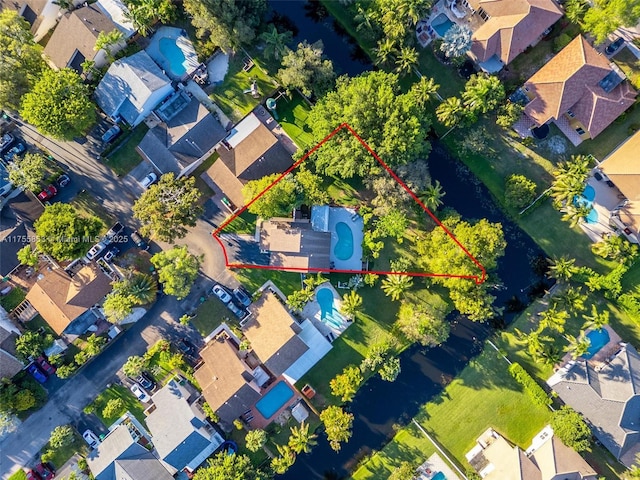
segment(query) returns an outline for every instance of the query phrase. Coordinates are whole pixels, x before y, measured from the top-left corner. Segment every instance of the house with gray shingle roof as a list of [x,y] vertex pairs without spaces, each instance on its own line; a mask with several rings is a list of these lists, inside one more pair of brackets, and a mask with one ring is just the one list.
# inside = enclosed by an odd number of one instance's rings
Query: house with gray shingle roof
[[165,99],[174,91],[171,81],[144,50],[133,55],[116,61],[109,67],[107,72],[96,88],[95,97],[98,106],[115,122],[123,121],[134,128],[140,123]]
[[620,343],[618,351],[604,362],[598,363],[583,359],[572,361],[556,372],[547,382],[566,404],[582,414],[592,426],[593,433],[604,446],[623,464],[630,466],[636,462],[636,456],[640,451],[640,356],[634,347],[629,344]]
[[176,379],[172,379],[169,383],[152,395],[153,409],[146,419],[156,449],[160,458],[172,473],[183,471],[192,472],[220,447],[224,441],[222,437],[207,420],[206,416],[196,400],[199,395],[195,389],[191,390],[185,385],[179,383]]

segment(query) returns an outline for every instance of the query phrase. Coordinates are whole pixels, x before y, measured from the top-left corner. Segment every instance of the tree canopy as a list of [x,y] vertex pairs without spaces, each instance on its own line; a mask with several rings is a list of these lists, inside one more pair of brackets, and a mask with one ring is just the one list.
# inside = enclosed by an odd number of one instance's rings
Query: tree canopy
[[282,60],[282,68],[278,71],[277,75],[282,85],[289,90],[296,88],[300,89],[304,95],[309,97],[313,94],[317,97],[321,96],[332,88],[335,77],[332,61],[323,57],[323,45],[321,41],[310,44],[305,41],[298,44],[296,50],[288,51],[284,56]]
[[622,26],[629,27],[635,26],[640,19],[640,3],[636,0],[595,0],[592,7],[588,9],[584,15],[582,23],[583,28],[594,36],[597,43],[601,43],[605,41],[609,35]]
[[566,445],[572,448],[578,452],[586,451],[590,451],[590,446],[591,432],[589,427],[579,413],[567,406],[564,406],[553,412],[550,424],[554,431],[554,434]]
[[56,203],[46,207],[43,213],[34,224],[37,246],[38,250],[50,255],[59,261],[75,259],[84,255],[95,241],[104,225],[101,220],[95,217],[84,217],[71,205],[63,203]]
[[197,276],[200,265],[202,259],[188,252],[187,246],[175,246],[173,249],[160,252],[151,257],[151,262],[158,271],[159,280],[163,287],[164,293],[176,296],[179,300],[185,298],[189,293]]
[[329,406],[319,414],[319,419],[323,422],[328,440],[332,449],[337,452],[341,447],[341,443],[346,442],[349,440],[352,434],[353,414],[345,412],[341,407],[335,406]]
[[[297,184],[290,175],[283,178],[277,183],[273,184],[280,176],[280,174],[273,174],[264,177],[258,180],[250,181],[243,187],[242,192],[246,203],[248,203],[263,192],[265,193],[248,207],[249,212],[266,219],[273,217],[284,216],[289,216],[292,210],[295,206],[299,205]],[[268,191],[264,192],[268,188]]]
[[158,182],[150,187],[133,205],[134,217],[142,222],[141,233],[171,243],[187,234],[187,227],[193,227],[204,210],[197,204],[202,194],[195,185],[195,178],[191,177],[176,178],[172,172],[162,176]]
[[15,11],[6,9],[0,12],[0,108],[19,109],[21,100],[25,94],[29,92],[40,76],[41,71],[46,67],[42,57],[42,47],[35,42],[28,22]]
[[13,162],[9,164],[8,168],[9,174],[9,179],[14,186],[23,188],[30,191],[35,192],[39,190],[40,184],[44,178],[46,171],[46,158],[40,153],[34,153],[28,152],[21,158],[14,158]]
[[[426,156],[430,150],[430,144],[425,140],[430,121],[424,104],[415,101],[416,94],[411,91],[405,94],[401,94],[398,76],[395,74],[378,71],[366,73],[357,77],[340,77],[337,81],[335,90],[329,93],[319,101],[308,116],[308,123],[319,141],[345,122],[392,168]],[[342,129],[334,138],[317,151],[314,155],[317,171],[346,178],[369,175],[377,163],[373,157],[351,133]]]
[[251,42],[256,37],[256,29],[260,24],[262,16],[266,10],[266,0],[184,0],[184,8],[192,19],[192,23],[200,38],[207,39],[214,45],[227,52],[237,49]]
[[424,303],[403,302],[399,309],[396,324],[400,331],[412,342],[418,342],[425,346],[432,346],[439,345],[446,341],[450,332],[450,327],[449,322],[445,320],[443,313],[435,310]]
[[246,455],[232,454],[230,455],[225,452],[220,452],[210,459],[207,466],[196,470],[193,480],[267,480],[268,476],[264,473],[253,466],[250,459]]
[[65,69],[58,71],[44,70],[30,92],[26,93],[23,97],[20,112],[24,119],[35,126],[43,133],[62,140],[70,140],[74,137],[83,135],[94,123],[96,118],[96,107],[90,99],[92,94],[79,75],[71,69]]
[[174,19],[176,15],[176,8],[171,0],[125,0],[128,12],[128,17],[132,22],[141,35],[146,36],[151,26],[158,20],[164,23],[168,23]]

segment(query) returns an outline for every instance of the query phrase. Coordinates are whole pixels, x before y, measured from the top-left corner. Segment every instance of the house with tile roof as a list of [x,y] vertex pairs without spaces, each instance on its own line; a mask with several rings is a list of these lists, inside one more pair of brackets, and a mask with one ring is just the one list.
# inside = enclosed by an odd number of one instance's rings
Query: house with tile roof
[[528,100],[523,113],[538,127],[549,122],[554,122],[575,146],[586,139],[593,139],[634,103],[637,93],[630,85],[623,72],[603,55],[599,53],[580,35],[570,43],[531,77],[522,87],[522,91]]
[[140,123],[164,100],[174,91],[171,81],[144,50],[116,61],[112,64],[96,88],[95,95],[96,102],[103,112],[115,122],[125,122],[133,128]]
[[[308,319],[298,320],[292,316],[281,297],[271,289],[263,286],[258,297],[249,308],[250,314],[243,322],[242,331],[249,348],[245,350],[240,349],[241,340],[227,328],[221,328],[199,353],[202,359],[194,374],[202,390],[204,399],[219,416],[222,425],[229,429],[234,420],[241,417],[253,419],[254,424],[261,428],[273,421],[281,410],[295,404],[299,398],[291,387],[331,349],[331,344]],[[256,405],[273,389],[285,381],[292,393],[291,398],[267,418],[263,417]]]
[[536,44],[551,27],[564,15],[554,0],[465,0],[467,5],[481,21],[478,27],[473,30],[472,45],[469,54],[474,61],[485,71],[489,73],[495,73],[510,63],[527,48]]
[[123,423],[116,426],[86,458],[90,470],[95,480],[173,480],[173,477],[158,458],[150,451],[138,442],[139,438],[134,429],[129,428]]
[[255,113],[250,113],[229,132],[218,148],[219,157],[208,170],[207,174],[220,189],[230,202],[237,207],[244,205],[244,198],[242,194],[242,188],[249,181],[256,180],[271,174],[285,172],[293,163],[292,157],[277,138]]
[[621,204],[612,214],[611,221],[617,225],[622,233],[631,243],[640,243],[640,159],[638,155],[640,148],[640,132],[637,132],[619,146],[598,166],[615,185],[626,199]]
[[186,175],[195,169],[201,163],[212,155],[222,139],[228,134],[217,118],[209,112],[205,106],[186,92],[181,90],[177,92],[152,113],[159,119],[157,125],[149,130],[136,148],[142,157],[151,162],[158,171],[162,173],[172,172],[179,176]]
[[[36,42],[40,41],[56,24],[61,11],[60,7],[55,0],[0,0],[0,11],[9,10],[17,11],[31,26],[31,31]],[[81,0],[76,0],[72,3],[76,6],[83,2]]]
[[[95,51],[96,40],[101,32],[108,33],[114,30],[118,30],[118,26],[94,3],[68,12],[62,16],[44,50],[45,56],[53,67],[59,69],[70,68],[79,73],[83,72],[82,64],[86,61],[94,61],[96,67],[100,68],[108,62],[107,53],[103,50]],[[113,47],[112,54],[127,45],[124,39],[120,44]]]
[[593,468],[575,451],[562,443],[554,434],[550,426],[547,426],[535,436],[530,447],[525,451],[514,445],[490,427],[476,441],[476,445],[465,455],[468,461],[484,480],[557,480],[561,479],[584,480],[596,480],[597,475]]
[[200,405],[196,400],[200,397],[199,392],[193,388],[187,388],[186,381],[180,382],[174,378],[152,396],[153,405],[146,419],[146,423],[152,436],[154,446],[159,456],[169,471],[173,474],[183,471],[191,473],[219,448],[225,440],[208,421]]
[[546,382],[556,392],[563,402],[582,414],[591,426],[593,434],[613,455],[618,460],[629,467],[636,463],[637,456],[640,452],[640,356],[633,346],[622,342],[613,346],[611,342],[602,349],[612,349],[612,354],[597,362],[581,358],[567,362]]
[[103,272],[94,264],[88,264],[72,275],[59,268],[50,270],[40,275],[26,296],[25,301],[38,312],[57,334],[80,335],[99,318],[94,312],[94,307],[102,301],[112,288],[111,284],[112,279]]

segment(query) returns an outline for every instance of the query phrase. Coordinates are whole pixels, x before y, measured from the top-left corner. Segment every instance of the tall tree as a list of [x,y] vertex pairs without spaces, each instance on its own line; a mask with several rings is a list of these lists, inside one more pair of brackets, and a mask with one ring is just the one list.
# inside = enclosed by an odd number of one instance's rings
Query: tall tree
[[544,329],[545,328],[549,328],[559,333],[563,333],[565,328],[566,321],[568,320],[569,316],[568,312],[561,310],[557,310],[555,306],[540,313],[540,327]]
[[382,66],[390,64],[392,57],[397,54],[396,44],[390,37],[386,37],[378,41],[377,46],[374,50],[375,56],[376,54],[375,63],[377,65]]
[[33,250],[30,245],[27,245],[21,249],[17,253],[17,258],[21,265],[25,265],[27,266],[34,267],[38,265],[39,261],[39,255],[37,250]]
[[554,199],[554,204],[558,209],[565,205],[573,203],[575,197],[582,193],[590,168],[590,163],[588,158],[584,156],[572,156],[570,161],[564,162],[560,164],[554,173],[555,178],[551,188],[551,195]]
[[258,469],[253,466],[251,460],[246,455],[232,454],[230,455],[225,452],[220,452],[213,457],[209,459],[206,467],[202,467],[196,470],[193,480],[267,480],[268,476]]
[[34,224],[36,236],[36,248],[40,251],[47,254],[60,261],[73,260],[85,254],[94,242],[94,240],[104,226],[101,220],[95,217],[83,217],[71,204],[61,203],[55,203],[46,207],[43,213]]
[[406,35],[412,30],[411,27],[417,23],[421,18],[426,16],[433,3],[432,0],[377,0],[371,4],[373,14],[372,16],[380,25],[385,35],[398,43],[402,43]]
[[416,103],[422,107],[424,107],[428,101],[438,94],[437,93],[439,86],[433,79],[425,76],[422,76],[419,81],[413,84],[411,88],[409,93],[413,96]]
[[584,332],[580,332],[582,333],[577,337],[570,335],[566,335],[565,337],[569,343],[564,349],[565,352],[569,353],[574,360],[588,353],[591,343],[590,339],[584,335]]
[[410,463],[404,460],[400,465],[394,468],[388,478],[388,480],[414,480],[416,473],[416,468]]
[[570,280],[577,271],[577,267],[575,265],[575,260],[565,256],[558,258],[554,258],[550,267],[549,268],[548,276],[560,282],[569,282]]
[[563,406],[558,410],[554,411],[551,418],[550,424],[553,429],[554,433],[564,444],[578,452],[591,451],[590,441],[591,437],[591,430],[580,414],[568,406]]
[[272,174],[257,180],[247,182],[242,189],[242,193],[246,204],[253,201],[248,207],[248,211],[264,219],[268,219],[274,217],[290,216],[293,209],[300,204],[300,199],[298,195],[298,189],[293,177],[289,175],[276,182],[281,174]]
[[49,442],[50,446],[57,449],[70,445],[74,440],[74,433],[72,427],[69,425],[61,425],[54,428],[50,435]]
[[99,33],[94,46],[94,51],[104,50],[110,62],[114,60],[113,51],[118,45],[124,41],[124,35],[119,29],[114,29],[110,32],[102,31]]
[[568,312],[572,314],[578,314],[586,309],[585,304],[586,298],[587,300],[587,295],[583,293],[581,288],[577,288],[570,286],[563,292],[557,297],[560,304],[565,307]]
[[252,452],[256,452],[263,448],[266,443],[268,438],[267,434],[264,430],[260,429],[255,429],[248,432],[245,437],[246,448]]
[[203,211],[198,202],[202,194],[195,185],[195,177],[176,178],[173,173],[163,174],[158,182],[145,191],[139,199],[133,205],[134,218],[138,219],[142,224],[141,233],[171,243],[187,234],[187,227],[193,227]]
[[19,109],[21,101],[26,93],[30,91],[40,76],[45,64],[42,55],[42,47],[35,42],[28,22],[14,10],[4,9],[0,14],[0,108],[15,110]]
[[159,282],[163,285],[163,289],[166,294],[176,296],[178,300],[185,298],[189,293],[197,277],[202,258],[189,253],[187,246],[174,246],[171,250],[163,251],[156,254],[151,257],[151,262],[158,271]]
[[439,345],[446,341],[450,333],[450,326],[448,321],[446,321],[443,314],[423,303],[403,302],[400,307],[395,324],[402,333],[412,342],[418,342],[425,346],[434,346]]
[[597,43],[601,43],[605,41],[609,35],[620,27],[632,27],[636,25],[640,19],[640,3],[636,0],[595,0],[592,5],[584,15],[582,25],[584,29],[595,37]]
[[139,376],[147,365],[147,362],[144,357],[138,356],[130,356],[127,360],[123,365],[122,369],[124,374],[129,377],[132,378]]
[[417,52],[414,47],[402,46],[399,51],[396,60],[396,71],[399,73],[404,75],[409,74],[413,71],[414,66],[417,65],[419,57]]
[[443,189],[439,181],[437,179],[435,183],[431,183],[423,190],[417,195],[420,200],[430,211],[435,212],[439,207],[443,205],[442,199],[446,194]]
[[310,44],[305,41],[298,44],[296,50],[290,51],[285,54],[282,60],[282,68],[278,71],[277,75],[282,85],[289,90],[297,88],[306,96],[314,95],[320,97],[332,88],[335,80],[335,75],[332,61],[327,59],[323,55],[323,45],[321,41]]
[[105,317],[110,323],[118,324],[127,318],[133,311],[134,306],[138,304],[135,298],[127,293],[116,290],[109,293],[105,298],[102,307]]
[[34,153],[28,152],[21,158],[15,158],[8,166],[9,179],[14,186],[23,188],[32,192],[36,192],[40,189],[40,185],[46,174],[46,157],[40,153]]
[[469,26],[465,24],[461,25],[456,23],[445,33],[440,49],[447,57],[452,59],[463,56],[470,50],[472,42],[472,32]]
[[494,110],[505,100],[505,91],[504,86],[498,77],[484,74],[474,74],[467,82],[462,97],[465,106],[474,112],[481,113],[486,113]]
[[330,382],[331,393],[345,402],[351,401],[353,397],[364,380],[360,368],[354,365],[351,365],[344,368],[341,374],[336,375]]
[[590,328],[596,330],[600,330],[605,326],[609,324],[610,319],[608,310],[604,310],[600,313],[594,303],[591,310],[591,315],[585,315],[583,316],[585,323],[583,327],[585,330]]
[[565,14],[568,19],[575,24],[581,24],[583,20],[584,16],[588,10],[590,6],[589,2],[586,0],[568,0],[565,5]]
[[20,360],[25,361],[32,357],[37,357],[42,354],[44,349],[48,348],[54,341],[53,337],[49,334],[43,335],[31,330],[27,330],[15,340],[15,344],[17,356]]
[[438,121],[447,127],[454,127],[461,123],[466,117],[467,113],[461,99],[457,97],[448,97],[436,108],[436,114]]
[[275,25],[270,25],[270,29],[260,34],[259,39],[265,43],[264,53],[265,57],[280,60],[287,52],[289,50],[288,45],[292,39],[292,32],[287,30],[280,33]]
[[507,178],[505,185],[505,199],[508,205],[518,209],[528,206],[536,197],[536,184],[523,175],[513,174]]
[[[414,97],[410,92],[406,94],[401,93],[398,76],[394,74],[378,71],[364,74],[354,78],[344,77],[338,78],[335,91],[330,92],[319,101],[309,115],[307,121],[318,141],[330,133],[339,125],[345,122],[392,168],[426,156],[430,150],[430,144],[425,140],[430,121],[425,108],[416,103]],[[317,172],[349,178],[355,176],[367,176],[377,167],[377,163],[371,155],[351,133],[343,129],[337,133],[332,142],[315,152],[314,156]]]
[[602,257],[607,258],[623,263],[632,261],[638,254],[638,247],[636,244],[632,244],[620,235],[614,235],[610,234],[601,241],[592,244],[591,248],[593,253]]
[[346,315],[350,319],[354,319],[356,313],[362,308],[363,298],[353,290],[348,293],[344,294],[341,307],[341,312]]
[[309,431],[309,424],[303,421],[299,427],[290,427],[291,433],[288,443],[289,447],[297,454],[310,452],[313,446],[317,444],[316,435]]
[[400,300],[405,292],[413,286],[413,278],[407,275],[391,274],[393,275],[388,275],[383,279],[381,287],[386,296],[389,296],[394,301]]
[[260,24],[262,16],[266,10],[266,0],[185,0],[183,4],[186,11],[190,16],[200,38],[206,39],[226,52],[234,51],[254,40],[257,28]]
[[127,8],[127,15],[141,35],[146,36],[149,32],[150,28],[158,21],[168,23],[175,19],[177,11],[176,7],[171,0],[125,0]]
[[71,69],[65,69],[58,71],[44,70],[30,92],[26,93],[23,97],[20,112],[24,119],[35,126],[44,134],[63,140],[70,140],[75,137],[83,135],[95,122],[96,116],[96,107],[90,99],[92,94],[79,75]]
[[352,434],[353,414],[345,412],[343,409],[337,406],[330,406],[321,412],[319,418],[323,422],[328,440],[332,449],[337,452],[341,449],[341,443],[346,442],[349,440]]
[[576,226],[585,221],[586,217],[591,213],[592,207],[588,205],[582,204],[575,205],[573,203],[565,205],[563,210],[564,212],[563,216],[561,217],[563,221],[567,221],[572,228]]

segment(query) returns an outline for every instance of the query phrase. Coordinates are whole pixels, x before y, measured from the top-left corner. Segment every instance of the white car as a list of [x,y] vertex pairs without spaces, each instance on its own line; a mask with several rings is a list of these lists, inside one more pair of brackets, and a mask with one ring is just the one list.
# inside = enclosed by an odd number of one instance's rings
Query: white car
[[91,248],[87,254],[86,253],[86,257],[88,260],[92,260],[95,258],[103,251],[106,246],[103,242],[99,242]]
[[232,299],[231,295],[222,287],[219,285],[215,285],[212,290],[212,293],[220,299],[224,304],[228,304]]
[[83,434],[82,436],[85,441],[89,446],[92,449],[94,449],[101,443],[100,440],[96,434],[90,430],[86,430]]
[[140,182],[141,186],[146,189],[148,189],[157,179],[157,175],[153,172],[151,172],[143,178]]
[[131,386],[130,388],[131,392],[135,395],[137,399],[144,403],[148,403],[151,401],[151,397],[146,393],[138,383],[134,382]]

